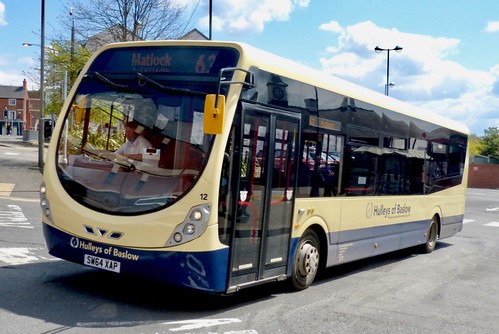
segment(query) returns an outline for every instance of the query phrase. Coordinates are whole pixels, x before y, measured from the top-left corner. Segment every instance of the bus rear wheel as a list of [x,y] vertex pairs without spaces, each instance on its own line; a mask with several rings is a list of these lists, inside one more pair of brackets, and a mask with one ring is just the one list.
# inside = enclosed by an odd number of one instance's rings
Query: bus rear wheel
[[425,245],[425,249],[426,253],[430,253],[434,251],[436,247],[438,236],[438,218],[434,215],[431,221],[427,234],[427,237]]
[[318,271],[320,256],[320,244],[316,233],[312,230],[307,230],[300,239],[293,262],[293,266],[291,279],[294,289],[301,290],[308,288],[313,281]]

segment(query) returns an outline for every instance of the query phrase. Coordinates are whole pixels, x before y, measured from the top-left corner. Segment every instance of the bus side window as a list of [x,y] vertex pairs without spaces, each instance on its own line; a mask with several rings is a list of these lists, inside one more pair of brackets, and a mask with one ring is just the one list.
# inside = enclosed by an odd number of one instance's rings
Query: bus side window
[[344,190],[346,195],[348,196],[371,195],[375,193],[375,179],[377,163],[378,158],[375,155],[368,152],[363,152],[360,150],[364,147],[355,148],[357,147],[351,147],[351,155],[349,161],[350,165],[347,168],[349,172],[349,177],[345,180],[346,182]]
[[383,170],[380,176],[380,180],[379,191],[380,194],[388,194],[392,195],[401,194],[405,193],[405,157],[399,157],[391,155],[382,155],[381,158],[383,166],[382,165]]

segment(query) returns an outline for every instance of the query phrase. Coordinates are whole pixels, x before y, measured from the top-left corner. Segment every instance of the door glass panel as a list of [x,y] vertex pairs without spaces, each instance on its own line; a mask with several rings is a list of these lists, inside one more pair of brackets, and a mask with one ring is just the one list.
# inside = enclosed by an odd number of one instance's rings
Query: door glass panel
[[237,213],[235,221],[235,242],[233,264],[233,271],[252,269],[258,270],[259,259],[262,237],[262,227],[267,178],[269,174],[267,170],[267,163],[269,136],[269,118],[251,114],[248,112],[245,117],[243,132],[243,144],[241,150],[240,187],[238,197]]
[[235,155],[240,159],[241,167],[234,176],[234,188],[238,188],[237,196],[231,196],[237,200],[232,210],[234,217],[234,237],[232,245],[232,270],[231,284],[239,284],[285,274],[287,268],[296,180],[297,166],[300,161],[297,156],[299,119],[265,109],[248,108],[244,110],[243,127],[239,133],[242,138],[234,148]]
[[298,133],[298,122],[294,123],[281,119],[276,119],[276,125],[274,143],[274,158],[272,176],[272,187],[269,200],[270,203],[269,208],[265,265],[270,266],[286,263],[288,255],[292,216],[292,200],[294,197],[294,188],[297,163],[296,154],[296,144]]

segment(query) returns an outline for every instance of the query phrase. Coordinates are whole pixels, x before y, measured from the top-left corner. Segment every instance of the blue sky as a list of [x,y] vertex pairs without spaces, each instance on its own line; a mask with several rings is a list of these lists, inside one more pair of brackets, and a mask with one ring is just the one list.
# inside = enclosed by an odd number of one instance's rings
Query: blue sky
[[[389,90],[391,96],[464,122],[468,125],[472,133],[483,135],[483,130],[499,124],[499,2],[488,0],[348,0],[213,0],[213,39],[242,41],[268,51],[383,93],[386,80],[386,52],[376,54],[373,47],[392,48],[399,44],[403,49],[401,53],[390,52],[390,81],[396,85]],[[41,0],[0,0],[0,85],[19,85],[38,60],[39,48],[21,47],[22,42],[39,43]],[[208,0],[176,0],[187,6],[186,18],[192,16],[189,27],[198,29],[208,36]],[[72,0],[46,0],[46,35],[58,29],[57,17],[63,15],[63,4]],[[30,88],[37,84],[29,82]]]

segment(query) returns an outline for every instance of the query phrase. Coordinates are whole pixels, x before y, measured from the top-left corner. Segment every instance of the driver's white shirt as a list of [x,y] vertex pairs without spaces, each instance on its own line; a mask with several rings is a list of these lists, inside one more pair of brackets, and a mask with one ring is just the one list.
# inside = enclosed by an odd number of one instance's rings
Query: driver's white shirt
[[142,149],[150,148],[151,146],[150,142],[142,136],[137,136],[134,141],[130,140],[127,140],[115,153],[122,155],[126,155],[127,156],[133,154],[140,154],[144,153]]

